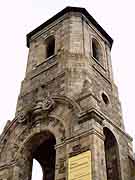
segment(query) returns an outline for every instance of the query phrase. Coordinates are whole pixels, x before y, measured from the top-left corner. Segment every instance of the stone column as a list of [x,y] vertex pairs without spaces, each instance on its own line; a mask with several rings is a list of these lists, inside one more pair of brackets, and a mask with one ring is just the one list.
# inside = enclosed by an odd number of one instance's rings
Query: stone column
[[107,180],[106,167],[105,157],[104,144],[104,138],[103,134],[102,136],[100,135],[94,130],[93,134],[91,135],[92,137],[91,136],[92,142],[92,150],[91,148],[92,154],[92,180]]
[[28,158],[28,157],[23,151],[22,154],[20,154],[15,165],[13,169],[13,175],[12,180],[25,180],[23,179],[27,180],[31,180],[32,174],[32,166],[33,162],[32,164],[32,159]]
[[55,180],[60,180],[58,179],[62,180],[65,180],[66,178],[66,155],[65,151],[66,149],[64,144],[62,145],[63,144],[57,146],[56,144],[56,155],[55,170]]
[[[87,125],[91,128],[89,130],[77,135],[75,139],[70,139],[70,143],[69,141],[67,145],[67,150],[68,158],[72,158],[75,157],[79,159],[75,161],[76,164],[81,167],[81,160],[79,158],[78,155],[83,156],[83,153],[86,153],[90,151],[91,154],[90,163],[89,163],[91,167],[90,167],[92,170],[92,172],[90,171],[92,179],[93,180],[107,180],[106,167],[105,157],[104,142],[105,138],[104,137],[102,125],[95,120],[96,119],[91,119]],[[82,163],[86,163],[87,163],[86,161],[84,162],[84,158],[82,161]],[[68,171],[68,164],[66,164],[66,168]],[[76,165],[76,168],[74,169],[78,170]],[[66,171],[65,175],[67,173]],[[78,172],[79,174],[79,171]],[[75,173],[74,174],[75,176]],[[68,180],[68,177],[67,178]]]

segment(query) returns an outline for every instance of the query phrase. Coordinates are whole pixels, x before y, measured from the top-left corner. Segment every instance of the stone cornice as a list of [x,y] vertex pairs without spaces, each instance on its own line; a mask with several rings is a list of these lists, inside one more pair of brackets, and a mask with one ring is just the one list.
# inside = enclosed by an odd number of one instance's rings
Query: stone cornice
[[113,41],[113,40],[106,32],[96,21],[88,12],[85,8],[77,7],[67,7],[65,8],[61,11],[48,20],[44,23],[42,24],[38,27],[28,34],[27,35],[27,47],[31,46],[30,45],[30,41],[31,37],[35,35],[35,34],[40,32],[43,29],[54,22],[55,21],[62,17],[63,16],[68,13],[80,13],[86,17],[92,24],[93,26],[97,28],[100,33],[107,39],[110,45],[110,49],[111,48]]
[[[112,122],[109,117],[108,117],[100,111],[94,108],[91,108],[88,110],[80,113],[79,118],[80,123],[84,121],[90,120],[91,119],[93,118],[98,121],[98,122],[103,123],[103,121],[107,121],[108,122],[119,131],[125,136],[132,141],[133,140],[132,137],[125,132],[124,129],[121,128]],[[89,119],[86,118],[91,118]]]
[[55,146],[56,149],[65,145],[66,144],[68,144],[75,141],[81,137],[90,136],[88,135],[94,134],[98,136],[98,137],[104,141],[105,138],[104,135],[97,131],[96,129],[92,128],[84,132],[82,132],[77,135],[75,135],[71,137],[65,139],[64,142],[60,143]]

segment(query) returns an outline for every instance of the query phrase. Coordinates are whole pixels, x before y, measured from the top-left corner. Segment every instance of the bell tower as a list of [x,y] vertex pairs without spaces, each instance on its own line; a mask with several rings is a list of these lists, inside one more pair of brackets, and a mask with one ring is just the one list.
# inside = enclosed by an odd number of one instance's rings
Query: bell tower
[[36,159],[42,167],[43,175],[43,180],[129,180],[134,178],[135,162],[133,158],[132,143],[132,139],[125,131],[117,89],[113,79],[111,63],[111,49],[113,42],[112,38],[105,31],[87,11],[86,9],[77,7],[67,7],[28,34],[27,35],[27,45],[29,52],[25,77],[22,83],[16,109],[15,117],[12,121],[8,121],[0,138],[0,180],[31,180],[33,159]]

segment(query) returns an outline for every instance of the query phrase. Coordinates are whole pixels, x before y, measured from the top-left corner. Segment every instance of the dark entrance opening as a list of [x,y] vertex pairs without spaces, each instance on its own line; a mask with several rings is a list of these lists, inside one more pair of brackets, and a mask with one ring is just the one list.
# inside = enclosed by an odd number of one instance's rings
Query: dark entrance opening
[[104,128],[105,141],[104,146],[105,144],[105,152],[106,164],[107,176],[107,180],[121,180],[120,175],[119,163],[119,159],[118,148],[116,140],[114,136],[111,131],[107,128]]
[[[55,148],[56,140],[52,133],[48,132],[50,131],[46,131],[43,133],[41,133],[34,135],[28,143],[27,150],[28,154],[27,159],[29,159],[31,163],[30,164],[32,170],[32,163],[34,159],[39,163],[42,169],[43,175],[43,176],[42,180],[54,180],[55,178],[55,165],[56,153]],[[32,176],[32,171],[31,174],[30,176]]]

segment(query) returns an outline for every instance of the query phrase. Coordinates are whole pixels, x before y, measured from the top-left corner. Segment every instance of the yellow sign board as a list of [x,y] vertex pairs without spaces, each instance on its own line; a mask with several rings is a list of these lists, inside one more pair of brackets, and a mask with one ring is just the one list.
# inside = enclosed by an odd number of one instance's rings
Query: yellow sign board
[[84,152],[78,155],[74,156],[70,158],[69,157],[68,164],[68,180],[92,180],[91,165],[91,151],[87,151],[85,152]]

